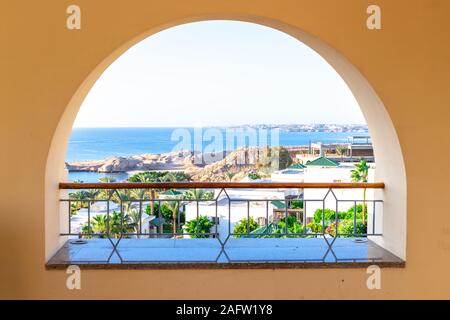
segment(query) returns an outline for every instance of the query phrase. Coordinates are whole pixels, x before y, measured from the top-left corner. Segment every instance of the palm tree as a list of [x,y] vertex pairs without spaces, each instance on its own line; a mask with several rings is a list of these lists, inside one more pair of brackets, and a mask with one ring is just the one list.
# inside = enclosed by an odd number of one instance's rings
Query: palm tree
[[99,215],[95,216],[90,219],[90,229],[88,224],[85,224],[82,228],[83,233],[94,233],[99,234],[102,239],[108,234],[112,235],[118,239],[123,233],[133,233],[136,229],[137,224],[130,215],[120,212],[114,211],[109,215]]
[[[137,182],[148,183],[155,182],[155,179],[158,180],[154,175],[149,174],[145,172],[141,172],[132,176],[132,179],[128,179],[133,181],[131,182]],[[149,214],[153,215],[155,206],[155,201],[154,201],[157,197],[157,191],[154,189],[150,189],[150,197],[151,203],[150,201],[151,213]]]
[[336,148],[336,154],[339,156],[341,156],[341,161],[343,158],[343,157],[346,153],[348,149],[347,148],[345,145],[337,145]]
[[136,199],[133,194],[133,190],[131,189],[116,189],[111,198],[113,202],[120,203],[122,204],[124,213],[128,213],[128,211],[136,206],[137,205],[133,204],[133,200],[137,200]]
[[141,231],[139,227],[141,224],[141,220],[142,212],[136,208],[132,208],[129,212],[129,215],[131,223],[134,227],[135,234],[136,233],[138,233],[137,238],[140,238],[139,232]]
[[[95,189],[90,189],[86,191],[86,195],[88,199],[94,200],[99,194],[100,193],[99,190]],[[91,205],[93,202],[95,201],[91,201]]]
[[99,178],[99,182],[104,183],[112,183],[116,182],[116,179],[114,177],[108,176],[104,176],[106,177]]
[[141,189],[130,189],[130,194],[131,198],[135,199],[136,200],[148,200],[148,196],[147,195],[148,191],[149,190],[140,188]]
[[78,210],[82,208],[87,208],[89,204],[86,200],[93,200],[98,195],[99,191],[94,189],[90,190],[79,190],[75,192],[69,193],[69,198],[75,202],[75,206],[76,210]]
[[94,216],[91,220],[91,227],[93,231],[97,233],[106,234],[107,232],[107,226],[108,224],[106,215],[96,215],[98,216]]
[[[366,161],[362,160],[357,164],[355,165],[355,169],[351,171],[351,178],[353,182],[360,182],[367,183],[368,181],[368,173],[369,167],[366,162]],[[366,188],[364,188],[363,191],[363,201],[362,220],[363,224],[365,224],[366,204],[365,205],[366,197]]]
[[173,232],[175,238],[177,231],[177,218],[179,211],[180,205],[180,201],[176,201],[179,200],[180,198],[180,196],[174,196],[176,197],[172,197],[175,201],[167,201],[166,203],[172,212],[173,228]]
[[121,212],[113,211],[110,217],[110,224],[109,222],[111,233],[117,238],[119,238],[121,234],[126,233],[131,233],[135,231],[136,225],[128,214]]
[[100,238],[104,238],[107,233],[107,226],[108,224],[106,215],[98,215],[93,217],[92,217],[89,222],[82,226],[82,233],[85,234],[94,234],[92,233],[100,234]]
[[204,189],[188,189],[184,194],[185,198],[191,200],[211,200],[213,197],[214,196],[213,192],[207,191]]
[[233,179],[236,174],[237,173],[230,172],[232,171],[227,170],[224,175],[225,175],[225,176],[228,181],[228,182],[232,182]]
[[158,181],[163,182],[177,182],[179,180],[177,175],[175,173],[171,172],[167,172],[165,175],[159,178],[158,177]]

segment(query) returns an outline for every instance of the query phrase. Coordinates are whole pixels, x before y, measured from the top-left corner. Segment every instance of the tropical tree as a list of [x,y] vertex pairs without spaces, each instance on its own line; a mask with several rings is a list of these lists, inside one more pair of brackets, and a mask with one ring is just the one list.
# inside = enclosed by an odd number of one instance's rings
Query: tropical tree
[[91,225],[92,229],[93,232],[96,233],[106,234],[107,232],[108,221],[107,220],[107,215],[99,215],[92,217],[90,225]]
[[127,180],[131,182],[160,182],[181,181],[189,181],[190,177],[186,173],[179,171],[146,171],[144,172],[140,172],[129,177]]
[[147,200],[149,199],[148,195],[148,191],[149,190],[140,188],[138,189],[130,189],[130,194],[131,198],[135,199],[136,200]]
[[291,208],[294,209],[303,209],[304,207],[304,201],[301,199],[297,200],[292,200],[290,203]]
[[235,234],[235,237],[240,237],[241,234],[246,234],[251,232],[257,229],[258,228],[258,224],[251,215],[249,219],[245,218],[241,219],[239,222],[238,221],[234,227],[233,233]]
[[212,222],[208,217],[204,216],[199,216],[198,218],[188,221],[184,227],[184,228],[186,232],[191,234],[191,238],[206,238],[210,236],[205,235],[209,233],[210,233],[212,226],[213,228],[213,224]]
[[278,169],[280,170],[285,169],[291,165],[292,165],[293,161],[291,156],[289,152],[286,148],[282,147],[276,147],[275,149],[278,154]]
[[[140,172],[129,177],[127,180],[131,182],[151,183],[160,182],[174,182],[189,181],[190,177],[183,172],[179,171],[172,172],[162,171],[146,171],[144,172]],[[156,189],[150,189],[150,207],[151,209],[150,214],[153,214],[155,210],[155,199],[157,199],[160,190]]]
[[180,205],[181,205],[179,200],[182,198],[179,196],[174,196],[176,197],[172,197],[173,201],[166,201],[165,203],[171,211],[172,213],[172,227],[174,236],[174,238],[177,232],[177,218],[179,213]]
[[[369,167],[366,162],[366,161],[362,160],[357,164],[355,165],[355,169],[351,171],[351,178],[353,182],[362,182],[367,183],[368,181],[368,173]],[[362,223],[365,223],[366,207],[366,188],[364,188],[363,191],[363,206]]]
[[107,234],[110,234],[117,238],[124,233],[131,233],[135,231],[137,224],[131,219],[130,215],[121,213],[121,212],[114,211],[109,215],[96,215],[90,219],[90,226],[87,224],[83,225],[82,229],[82,233],[85,234],[95,233],[100,235],[103,239]]
[[274,170],[280,170],[285,169],[290,166],[293,162],[292,158],[289,152],[286,148],[280,146],[272,147],[266,146],[262,151],[258,159],[256,166],[257,169],[270,172]]
[[69,193],[69,198],[70,200],[74,200],[76,210],[78,210],[82,208],[87,208],[90,202],[92,203],[99,193],[99,191],[94,189],[90,190],[77,190],[79,191]]
[[129,210],[136,207],[136,203],[133,203],[133,200],[140,200],[142,195],[140,194],[142,193],[141,189],[118,189],[112,194],[111,199],[113,202],[121,204],[124,212],[128,214]]
[[[139,233],[140,231],[139,227],[141,223],[141,219],[142,213],[136,208],[134,207],[130,209],[129,214],[131,225],[134,226],[134,229],[136,233]],[[140,237],[138,234],[138,238]]]
[[236,174],[236,173],[229,170],[226,170],[226,172],[224,174],[225,177],[228,182],[232,182],[233,179]]
[[[99,190],[95,189],[90,189],[86,191],[86,196],[87,194],[88,199],[94,200],[99,194]],[[92,204],[95,201],[91,201]]]
[[116,179],[114,177],[108,176],[104,176],[106,177],[99,178],[99,182],[104,183],[112,183],[116,182]]
[[[99,189],[99,194],[102,199],[109,199],[110,195],[112,191],[109,189],[101,189],[100,191]],[[110,176],[104,176],[106,177],[98,178],[99,182],[104,183],[112,183],[116,182],[116,179]]]
[[[149,183],[158,182],[160,177],[161,173],[157,172],[153,172],[147,171],[146,172],[142,172],[135,174],[127,179],[129,180],[127,181],[134,182]],[[155,201],[154,201],[157,197],[157,190],[153,189],[150,189],[150,208],[151,208],[150,212],[148,212],[149,215],[153,215],[155,207]]]
[[206,189],[188,189],[184,194],[185,199],[192,200],[212,200],[214,196],[214,192],[205,190]]
[[124,213],[115,211],[113,211],[110,216],[110,224],[109,222],[110,229],[110,233],[114,235],[117,239],[121,234],[126,233],[131,233],[135,231],[136,226],[135,222],[133,222],[129,214]]
[[344,155],[345,155],[348,149],[345,145],[337,145],[336,148],[336,154],[341,157],[341,161],[342,160]]
[[165,221],[169,221],[172,217],[172,211],[168,205],[167,202],[165,202],[160,205],[157,203],[155,203],[153,210],[153,212],[152,209],[150,205],[147,205],[146,209],[146,214],[151,215],[154,213],[155,216],[159,216],[159,213]]

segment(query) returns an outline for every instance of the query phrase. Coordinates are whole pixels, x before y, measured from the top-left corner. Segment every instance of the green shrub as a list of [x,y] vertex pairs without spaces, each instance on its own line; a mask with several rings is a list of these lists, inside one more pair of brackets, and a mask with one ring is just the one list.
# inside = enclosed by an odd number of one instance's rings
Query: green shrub
[[184,227],[183,227],[186,233],[192,233],[191,238],[207,238],[210,236],[204,234],[210,233],[211,227],[212,229],[213,224],[208,217],[204,216],[200,216],[196,219],[195,219],[188,221]]
[[[354,214],[355,206],[353,205],[352,207],[348,209],[344,218],[349,220],[354,218]],[[362,204],[358,204],[356,207],[356,218],[362,220],[363,205]],[[365,217],[366,219],[364,220],[367,220],[367,205],[364,206],[366,207],[365,210],[366,214]]]
[[261,179],[261,176],[256,172],[249,172],[251,173],[247,173],[249,174],[247,175],[250,180],[254,180]]
[[358,219],[356,222],[356,235],[351,235],[355,233],[354,230],[354,222],[353,220],[349,220],[339,221],[338,228],[338,232],[339,236],[346,237],[355,237],[359,235],[363,235],[367,233],[367,224],[363,223],[362,219]]
[[292,200],[291,203],[291,208],[294,209],[302,209],[304,208],[304,204],[303,200]]
[[[257,222],[252,218],[254,217],[250,217],[248,221],[247,218],[245,218],[241,220],[234,226],[234,231],[232,232],[236,234],[236,237],[240,237],[239,234],[247,234],[247,230],[249,234],[250,233],[258,228],[258,226]],[[247,221],[248,223],[248,231],[247,228]]]
[[289,236],[289,234],[302,234],[306,233],[306,231],[304,227],[301,223],[300,224],[295,216],[288,216],[287,227],[286,229],[286,219],[284,218],[279,220],[275,227],[273,234],[281,234],[288,233],[287,237],[295,237],[295,235]]
[[[341,220],[338,224],[338,237],[356,237],[365,235],[367,232],[367,225],[361,220],[357,220],[356,225],[356,232],[354,232],[354,220]],[[336,236],[336,222],[332,221],[326,228],[324,232],[334,237]]]
[[323,227],[322,223],[315,222],[311,222],[307,224],[306,227],[311,230],[312,233],[322,233],[323,231]]
[[[173,224],[171,223],[163,223],[163,233],[173,233],[174,229],[173,231]],[[182,231],[181,227],[178,224],[177,227],[177,233]]]
[[[154,205],[154,210],[153,215],[156,215],[154,216],[159,217],[159,209],[161,212],[161,217],[164,218],[165,221],[169,221],[173,220],[173,215],[172,211],[169,206],[165,203],[162,203],[160,206],[159,203],[155,202]],[[146,214],[150,215],[152,214],[151,210],[151,206],[149,203],[146,208]]]
[[[326,224],[328,224],[328,222],[333,221],[336,219],[336,215],[335,211],[326,208],[324,212],[323,209],[317,209],[314,214],[313,220],[317,223],[321,223],[323,218],[324,218]],[[343,220],[341,219],[346,219],[348,212],[338,212],[338,219]]]

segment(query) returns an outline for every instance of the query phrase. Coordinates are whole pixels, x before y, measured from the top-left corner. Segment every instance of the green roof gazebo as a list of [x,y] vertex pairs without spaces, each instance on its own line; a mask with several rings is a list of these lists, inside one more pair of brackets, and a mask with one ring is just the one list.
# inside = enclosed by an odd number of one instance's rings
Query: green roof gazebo
[[335,161],[325,157],[321,157],[307,163],[306,166],[310,166],[327,167],[338,167],[339,165],[339,163]]

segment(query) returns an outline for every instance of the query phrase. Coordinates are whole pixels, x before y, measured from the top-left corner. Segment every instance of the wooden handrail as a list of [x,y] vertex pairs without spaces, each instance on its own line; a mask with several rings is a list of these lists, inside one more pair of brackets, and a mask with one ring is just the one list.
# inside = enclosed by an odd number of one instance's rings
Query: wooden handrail
[[118,183],[59,183],[59,189],[189,189],[193,188],[210,189],[228,188],[229,189],[249,188],[256,189],[269,189],[292,188],[319,189],[327,188],[338,189],[382,189],[386,186],[383,182],[373,183],[302,183],[266,182],[260,183],[262,182],[157,182],[153,183],[129,182],[122,182]]

